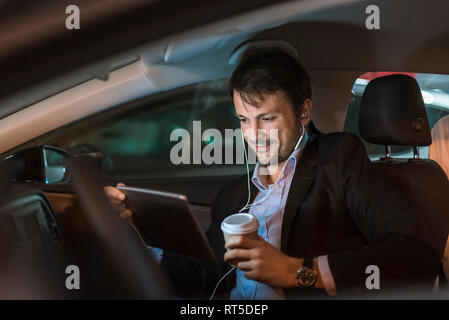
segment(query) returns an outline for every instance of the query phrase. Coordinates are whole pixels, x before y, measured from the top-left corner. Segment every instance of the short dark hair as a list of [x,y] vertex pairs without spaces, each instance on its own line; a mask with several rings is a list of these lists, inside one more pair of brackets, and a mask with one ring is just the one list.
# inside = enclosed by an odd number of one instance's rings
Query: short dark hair
[[292,105],[297,116],[299,116],[301,106],[306,99],[311,98],[312,92],[310,77],[304,68],[298,60],[280,48],[265,48],[261,49],[254,49],[245,53],[241,61],[232,74],[229,84],[229,92],[232,99],[234,91],[238,92],[243,101],[258,108],[259,103],[263,100],[262,94],[268,94],[273,93],[278,90],[282,92]]

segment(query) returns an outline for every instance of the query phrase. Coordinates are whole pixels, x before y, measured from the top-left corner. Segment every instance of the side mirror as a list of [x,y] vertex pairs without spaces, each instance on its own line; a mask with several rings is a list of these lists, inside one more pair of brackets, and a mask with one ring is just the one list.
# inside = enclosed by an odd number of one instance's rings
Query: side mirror
[[55,147],[49,146],[42,146],[43,166],[44,176],[44,180],[46,184],[57,183],[63,183],[69,181],[69,177],[66,169],[65,162],[65,158],[70,155],[65,151],[61,149]]
[[18,151],[2,160],[7,161],[12,163],[13,172],[11,177],[12,181],[30,183],[43,183],[47,184],[56,183],[67,183],[70,179],[69,175],[66,169],[64,159],[70,155],[69,153],[62,149],[53,146],[46,145],[42,146],[30,147]]

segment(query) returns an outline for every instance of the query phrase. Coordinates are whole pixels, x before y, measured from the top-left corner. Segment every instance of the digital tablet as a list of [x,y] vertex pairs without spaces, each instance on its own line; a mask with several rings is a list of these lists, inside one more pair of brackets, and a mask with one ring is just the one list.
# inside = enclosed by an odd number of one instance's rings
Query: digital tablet
[[150,246],[180,253],[205,260],[215,260],[215,256],[211,247],[190,207],[186,196],[179,194],[149,189],[125,186],[120,186],[117,188],[126,194],[126,205],[132,210],[134,223]]

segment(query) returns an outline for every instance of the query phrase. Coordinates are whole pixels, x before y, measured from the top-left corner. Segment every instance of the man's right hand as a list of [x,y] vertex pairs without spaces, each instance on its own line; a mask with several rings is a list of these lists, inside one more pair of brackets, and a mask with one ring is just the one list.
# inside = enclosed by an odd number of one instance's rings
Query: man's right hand
[[104,187],[104,191],[116,211],[119,212],[121,218],[126,219],[131,218],[132,216],[132,211],[128,208],[126,206],[125,202],[126,196],[122,191],[117,188],[119,186],[125,186],[125,184],[121,183],[117,183],[117,187],[109,186]]

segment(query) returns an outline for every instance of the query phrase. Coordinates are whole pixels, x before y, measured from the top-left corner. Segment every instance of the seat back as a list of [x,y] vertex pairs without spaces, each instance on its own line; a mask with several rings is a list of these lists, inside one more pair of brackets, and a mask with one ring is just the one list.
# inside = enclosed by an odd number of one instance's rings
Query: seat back
[[[378,169],[408,197],[414,207],[424,215],[425,220],[431,227],[436,247],[440,248],[442,258],[449,231],[449,182],[443,170],[434,160],[419,158],[418,146],[427,146],[431,144],[431,134],[424,104],[419,86],[415,79],[407,75],[397,74],[374,79],[367,86],[361,101],[359,117],[359,129],[362,137],[368,142],[385,146],[386,153],[385,157],[373,162]],[[414,151],[414,157],[410,159],[398,159],[391,156],[391,145],[412,146]]]

